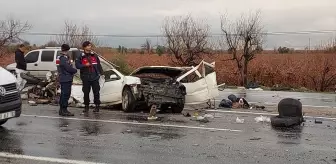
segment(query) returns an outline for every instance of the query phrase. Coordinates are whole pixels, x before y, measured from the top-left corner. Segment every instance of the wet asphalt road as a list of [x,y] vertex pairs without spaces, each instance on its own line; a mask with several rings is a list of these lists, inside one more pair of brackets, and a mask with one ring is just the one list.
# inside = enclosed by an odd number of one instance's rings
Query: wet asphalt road
[[[24,105],[23,115],[19,118],[10,120],[0,130],[0,163],[25,163],[29,164],[64,163],[71,159],[73,163],[86,163],[93,162],[117,164],[154,164],[161,163],[191,164],[228,163],[234,164],[247,163],[296,163],[300,164],[309,163],[336,163],[336,122],[332,120],[324,120],[322,124],[315,124],[314,120],[308,119],[304,126],[293,129],[272,129],[269,123],[258,123],[254,122],[255,115],[227,113],[216,113],[214,119],[210,119],[210,123],[202,123],[181,115],[159,114],[159,121],[145,121],[147,113],[125,113],[118,111],[103,111],[98,115],[92,114],[87,118],[80,115],[80,109],[71,109],[77,116],[67,119],[57,117],[57,107],[51,106],[39,106],[33,107]],[[20,154],[26,156],[16,156],[9,158],[4,152],[14,154]],[[244,125],[235,122],[237,116],[245,121]]]

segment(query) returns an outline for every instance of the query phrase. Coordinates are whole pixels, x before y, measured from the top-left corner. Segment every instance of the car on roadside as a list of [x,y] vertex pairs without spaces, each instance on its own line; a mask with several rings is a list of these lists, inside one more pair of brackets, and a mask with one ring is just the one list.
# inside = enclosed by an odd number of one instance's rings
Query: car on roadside
[[19,87],[16,79],[15,76],[5,69],[1,67],[0,68],[0,125],[2,125],[8,121],[8,120],[16,117],[20,117],[21,113],[21,110],[22,102],[19,90]]
[[[182,111],[185,104],[197,104],[207,102],[218,95],[218,88],[216,78],[216,73],[214,69],[214,63],[208,63],[203,61],[198,65],[194,67],[180,67],[158,66],[149,66],[139,68],[127,76],[118,71],[118,67],[98,54],[104,72],[105,80],[100,92],[100,98],[103,105],[121,105],[122,110],[126,112],[130,112],[140,105],[147,107],[155,104],[164,109],[171,109],[174,113],[178,113]],[[61,51],[60,47],[46,47],[48,48],[29,51],[25,57],[27,64],[27,71],[32,75],[41,78],[45,78],[48,71],[57,71],[56,62],[56,58]],[[71,95],[78,103],[83,104],[83,100],[82,83],[80,79],[79,70],[74,78]],[[75,48],[70,48],[70,57],[73,61],[77,56],[82,54],[83,50]],[[7,66],[7,70],[14,72],[16,64],[14,63]],[[93,104],[93,95],[90,91],[90,99]],[[154,75],[154,77],[144,77],[148,75]],[[160,77],[155,77],[157,74]]]

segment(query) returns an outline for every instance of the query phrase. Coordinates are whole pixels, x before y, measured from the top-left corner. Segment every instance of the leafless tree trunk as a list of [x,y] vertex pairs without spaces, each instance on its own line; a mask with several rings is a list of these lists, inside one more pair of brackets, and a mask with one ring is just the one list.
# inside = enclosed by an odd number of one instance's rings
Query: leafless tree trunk
[[145,50],[145,52],[146,50],[148,54],[151,54],[152,53],[152,49],[151,42],[149,39],[146,39],[145,43],[141,45],[141,48]]
[[251,60],[253,60],[260,49],[262,45],[264,36],[263,33],[263,28],[261,24],[260,12],[258,12],[251,14],[247,16],[243,14],[240,18],[233,22],[230,22],[227,15],[221,15],[221,29],[223,33],[225,38],[225,42],[229,49],[232,55],[232,58],[228,60],[235,60],[241,77],[241,85],[246,86],[248,78],[247,77],[248,69],[248,65]]
[[92,42],[95,46],[99,46],[99,39],[95,36],[93,34],[89,27],[86,25],[85,25],[81,27],[71,22],[67,21],[65,21],[64,27],[62,31],[61,35],[60,35],[56,37],[56,41],[58,45],[64,44],[68,44],[72,47],[79,48],[83,47],[81,46],[84,41],[88,41]]
[[166,39],[168,50],[174,55],[175,59],[172,60],[173,63],[178,65],[187,66],[196,65],[200,59],[202,54],[209,54],[210,52],[208,46],[209,46],[208,42],[208,38],[210,30],[209,26],[199,21],[194,20],[189,14],[188,16],[166,18],[163,27],[163,32]]
[[21,42],[24,40],[20,38],[21,34],[22,34],[30,30],[32,26],[27,22],[23,22],[19,20],[17,20],[11,17],[10,17],[5,20],[0,20],[0,57],[7,53],[7,46],[14,43]]

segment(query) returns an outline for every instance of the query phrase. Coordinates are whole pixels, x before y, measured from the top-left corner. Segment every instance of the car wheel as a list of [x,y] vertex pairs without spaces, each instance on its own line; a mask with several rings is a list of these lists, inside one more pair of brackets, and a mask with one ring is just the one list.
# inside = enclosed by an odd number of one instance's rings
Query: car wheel
[[184,107],[184,101],[185,103],[184,99],[182,99],[178,100],[178,103],[170,108],[172,108],[172,113],[181,113],[183,111]]
[[0,120],[0,126],[6,123],[8,121],[6,120]]
[[123,89],[122,96],[122,110],[125,112],[130,112],[134,111],[135,107],[135,103],[136,103],[134,96],[131,91],[130,88],[127,87]]

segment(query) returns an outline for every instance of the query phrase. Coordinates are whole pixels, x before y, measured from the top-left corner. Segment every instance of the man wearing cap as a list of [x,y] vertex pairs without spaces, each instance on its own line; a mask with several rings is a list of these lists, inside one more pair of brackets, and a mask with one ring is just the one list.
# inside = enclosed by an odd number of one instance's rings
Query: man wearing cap
[[71,88],[73,80],[73,76],[77,73],[77,69],[73,68],[70,61],[70,57],[68,56],[68,52],[70,49],[69,45],[65,44],[64,43],[61,47],[61,52],[59,56],[57,56],[56,63],[59,76],[59,82],[61,86],[61,94],[59,102],[60,106],[59,115],[62,116],[73,116],[75,115],[68,111],[67,106],[68,108],[68,103],[71,93]]
[[84,102],[85,108],[83,112],[83,114],[88,114],[89,108],[90,100],[89,96],[91,87],[93,91],[95,108],[93,112],[98,114],[100,107],[100,90],[99,79],[103,72],[98,55],[92,51],[92,45],[89,41],[85,41],[82,45],[84,51],[81,55],[80,54],[76,60],[76,68],[81,70],[80,71],[80,76],[83,83],[83,87],[82,90],[84,94]]

